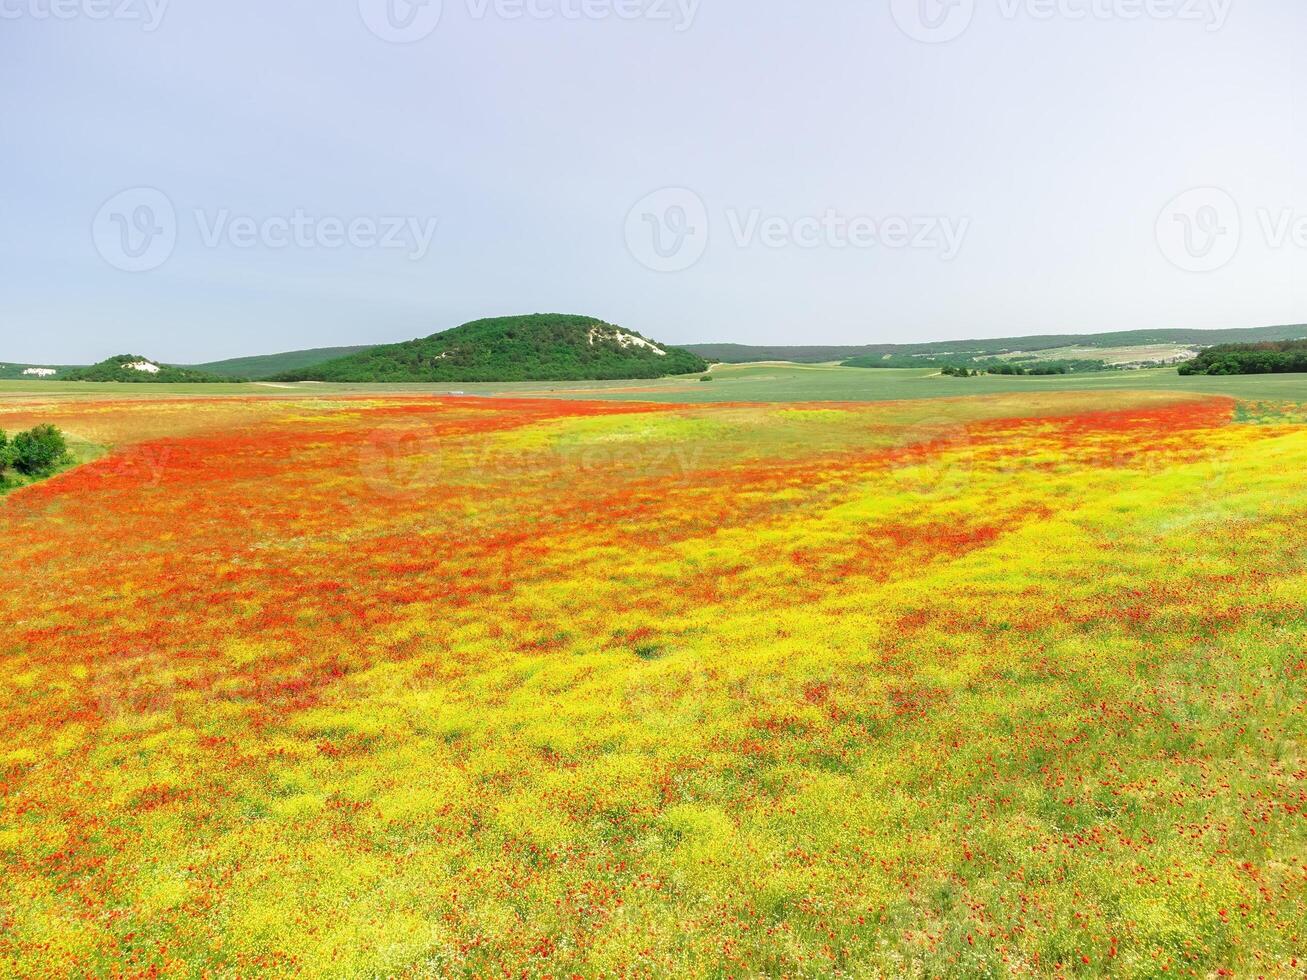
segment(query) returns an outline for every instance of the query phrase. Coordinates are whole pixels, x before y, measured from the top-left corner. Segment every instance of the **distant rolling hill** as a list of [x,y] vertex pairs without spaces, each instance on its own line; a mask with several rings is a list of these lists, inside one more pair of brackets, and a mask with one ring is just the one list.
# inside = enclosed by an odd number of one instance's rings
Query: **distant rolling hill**
[[557,314],[538,314],[477,320],[425,338],[367,349],[363,352],[277,375],[279,381],[402,382],[554,381],[648,379],[706,371],[708,364],[696,355],[652,341],[635,332],[591,317]]
[[195,369],[166,365],[139,355],[125,354],[112,357],[89,367],[75,368],[58,377],[65,381],[164,384],[222,383],[238,380],[219,376]]
[[192,369],[228,378],[259,380],[302,369],[369,350],[373,345],[321,348],[236,358],[188,366]]
[[1307,324],[1257,328],[1213,330],[1162,329],[1078,335],[1041,335],[980,340],[945,341],[920,344],[886,344],[851,346],[757,346],[733,344],[691,344],[684,348],[712,362],[735,363],[774,360],[808,363],[839,361],[866,356],[940,354],[948,353],[991,356],[1018,351],[1035,351],[1071,347],[1115,348],[1164,344],[1211,346],[1222,344],[1307,339]]
[[[732,344],[692,344],[677,348],[652,345],[667,352],[670,362],[648,351],[634,359],[641,363],[597,363],[605,357],[590,359],[588,337],[578,348],[575,338],[559,334],[564,349],[547,357],[520,338],[503,338],[507,344],[487,360],[476,361],[482,354],[469,349],[450,354],[444,346],[452,331],[404,344],[330,347],[244,357],[176,367],[214,380],[326,380],[325,371],[369,375],[375,380],[582,380],[595,370],[618,372],[601,377],[652,377],[705,370],[698,361],[740,363],[775,360],[802,363],[841,362],[855,358],[961,354],[979,359],[1022,351],[1056,351],[1060,348],[1122,348],[1169,344],[1207,347],[1229,344],[1272,342],[1307,338],[1307,324],[1256,328],[1213,330],[1164,329],[1087,334],[1047,335],[910,344],[763,346]],[[0,361],[0,380],[43,380],[42,376],[25,373],[31,370],[55,370],[48,380],[69,380],[89,370],[84,366],[53,364],[22,364]],[[586,317],[556,317],[605,326],[618,333],[644,340],[637,334]],[[503,324],[532,318],[511,317],[468,324],[458,330],[482,324]],[[559,377],[522,377],[525,372],[553,370]],[[579,351],[588,356],[576,362],[567,359]],[[486,373],[505,376],[489,378]]]
[[[76,370],[75,366],[52,364],[43,364],[33,365],[8,362],[0,362],[0,380],[62,380],[69,371]],[[44,375],[48,371],[54,371],[54,375]]]

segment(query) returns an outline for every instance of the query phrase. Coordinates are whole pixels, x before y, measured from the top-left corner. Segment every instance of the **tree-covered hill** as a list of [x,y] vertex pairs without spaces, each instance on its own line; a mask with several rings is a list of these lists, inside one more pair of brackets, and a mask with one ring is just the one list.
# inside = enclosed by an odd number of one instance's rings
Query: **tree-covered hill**
[[112,357],[90,367],[74,369],[60,376],[60,380],[90,382],[148,383],[224,383],[242,380],[211,374],[198,370],[160,364],[138,355],[125,354]]
[[281,374],[302,369],[371,349],[372,345],[351,346],[292,351],[274,354],[247,356],[200,364],[188,365],[188,369],[235,379],[260,380]]
[[34,365],[9,362],[0,362],[0,380],[31,380],[35,381],[50,380],[64,380],[68,372],[79,369],[78,366],[58,364],[40,364]]
[[654,342],[634,332],[591,317],[556,314],[538,314],[478,320],[422,339],[372,348],[349,356],[277,375],[275,381],[377,382],[497,382],[648,379],[706,371],[709,365],[699,356]]

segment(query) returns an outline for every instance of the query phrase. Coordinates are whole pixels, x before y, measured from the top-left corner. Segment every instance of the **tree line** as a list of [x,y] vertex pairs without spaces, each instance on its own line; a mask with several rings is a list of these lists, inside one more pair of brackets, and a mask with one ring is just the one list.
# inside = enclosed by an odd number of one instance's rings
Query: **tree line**
[[1029,364],[1020,364],[1008,362],[981,364],[974,368],[949,364],[941,368],[941,375],[964,378],[978,377],[983,374],[1007,376],[1049,376],[1075,373],[1079,370],[1096,370],[1096,368],[1077,368],[1077,362],[1059,361],[1048,361]]
[[843,367],[886,369],[916,369],[939,367],[943,374],[954,377],[975,377],[985,374],[998,375],[1031,376],[1061,375],[1111,370],[1112,366],[1101,360],[1093,359],[1070,359],[1042,360],[1032,354],[1002,358],[978,356],[945,355],[892,355],[857,357],[840,362]]
[[1205,350],[1195,359],[1180,366],[1179,373],[1184,376],[1203,375],[1230,375],[1296,373],[1307,373],[1307,340],[1249,344],[1220,345]]

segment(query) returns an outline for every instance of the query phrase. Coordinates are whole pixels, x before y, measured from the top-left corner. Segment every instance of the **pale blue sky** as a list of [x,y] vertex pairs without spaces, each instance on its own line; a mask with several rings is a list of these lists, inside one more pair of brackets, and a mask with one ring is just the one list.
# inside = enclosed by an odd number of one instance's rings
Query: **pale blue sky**
[[[1307,150],[1300,65],[1307,13],[1300,0],[980,0],[924,11],[961,35],[943,44],[919,41],[916,0],[668,0],[445,0],[439,24],[412,44],[383,41],[387,21],[370,0],[143,0],[0,0],[0,360],[79,363],[126,351],[179,362],[308,347],[411,339],[479,316],[540,311],[592,313],[669,342],[854,343],[1152,327],[1248,326],[1307,320]],[[136,188],[155,188],[175,209],[175,246],[150,271],[124,272],[113,235],[136,235]],[[673,253],[668,272],[640,235],[662,225],[664,254],[675,247],[682,214],[631,208],[653,191],[684,188],[654,201],[689,202],[690,252]],[[1174,254],[1187,218],[1163,212],[1178,194],[1215,187],[1182,205],[1218,245]],[[922,248],[905,247],[884,220],[902,217]],[[353,244],[324,248],[340,235],[329,219],[356,226]],[[393,217],[398,248],[377,247]],[[286,229],[298,213],[307,225],[298,243]],[[848,222],[861,223],[862,240],[849,245]]]

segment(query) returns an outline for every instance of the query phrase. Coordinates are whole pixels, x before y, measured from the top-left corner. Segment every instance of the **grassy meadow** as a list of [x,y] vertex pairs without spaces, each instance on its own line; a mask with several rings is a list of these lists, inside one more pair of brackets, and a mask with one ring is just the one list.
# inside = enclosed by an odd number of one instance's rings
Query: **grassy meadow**
[[847,368],[832,364],[800,364],[795,363],[715,364],[708,384],[694,376],[635,381],[404,384],[367,384],[262,382],[226,384],[134,384],[14,381],[0,381],[0,399],[134,398],[156,399],[162,396],[294,398],[374,394],[498,396],[601,399],[671,403],[856,401],[861,402],[965,398],[978,395],[1033,394],[1069,391],[1102,392],[1109,399],[1116,392],[1167,391],[1226,396],[1241,399],[1274,399],[1297,402],[1307,401],[1307,375],[1180,377],[1174,367],[1042,377],[984,376],[964,379],[941,376],[938,369],[881,369]]
[[1307,378],[1179,378],[1173,370],[1048,378],[941,378],[929,373],[779,365],[716,367],[714,379],[584,385],[417,387],[0,385],[0,429],[52,422],[103,456],[0,500],[0,722],[0,976],[644,977],[1301,976],[1307,971]]

